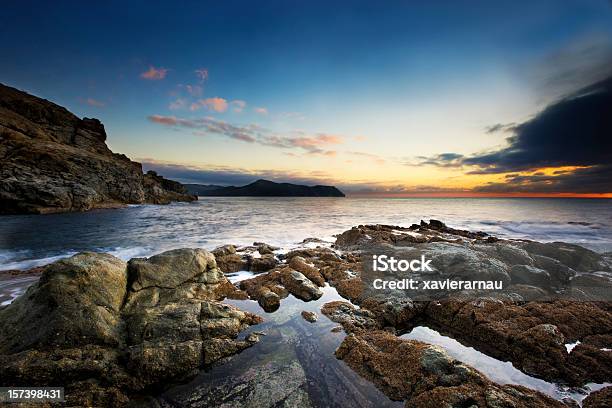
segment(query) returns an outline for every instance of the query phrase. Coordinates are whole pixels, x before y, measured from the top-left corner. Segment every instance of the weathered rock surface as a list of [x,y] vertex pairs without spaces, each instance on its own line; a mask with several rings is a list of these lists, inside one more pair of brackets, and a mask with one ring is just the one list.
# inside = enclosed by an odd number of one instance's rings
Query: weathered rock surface
[[[46,383],[65,369],[73,399],[87,405],[119,405],[159,384],[186,379],[198,369],[257,343],[247,354],[268,346],[272,355],[285,342],[309,344],[313,336],[307,331],[289,340],[284,329],[277,333],[283,340],[275,343],[252,332],[242,340],[235,339],[244,328],[259,321],[258,317],[219,302],[224,297],[244,298],[246,293],[268,312],[276,311],[289,294],[306,301],[319,299],[328,283],[350,302],[327,302],[320,311],[348,334],[336,355],[392,399],[403,401],[410,407],[554,407],[563,405],[531,389],[493,383],[476,370],[453,360],[437,347],[396,337],[417,325],[426,325],[536,377],[577,386],[590,382],[604,383],[612,381],[612,302],[590,301],[597,286],[605,296],[609,286],[610,258],[574,245],[496,239],[485,234],[454,229],[434,220],[407,228],[388,226],[359,226],[340,235],[335,247],[300,248],[275,256],[276,248],[260,243],[237,249],[230,244],[216,249],[213,255],[201,250],[174,250],[146,259],[133,259],[126,264],[111,257],[95,261],[114,271],[113,285],[102,282],[86,261],[64,267],[58,263],[46,268],[41,283],[51,269],[68,285],[45,286],[47,293],[62,293],[60,304],[70,314],[78,313],[65,298],[79,297],[83,285],[105,286],[109,290],[95,293],[95,302],[79,304],[78,330],[70,328],[71,323],[56,313],[48,313],[49,296],[27,294],[28,313],[0,311],[0,324],[6,321],[16,325],[6,338],[0,337],[0,376],[11,375],[21,384]],[[334,392],[306,377],[331,375],[314,356],[321,351],[313,343],[310,351],[304,351],[298,366],[280,356],[274,367],[257,360],[261,371],[247,370],[187,389],[178,400],[183,406],[318,405],[340,392],[357,401],[358,390],[345,380]],[[370,245],[400,251],[404,258],[432,258],[432,276],[469,279],[475,272],[479,279],[501,279],[507,286],[499,293],[462,292],[459,296],[420,300],[411,298],[403,290],[373,290],[362,256]],[[250,270],[255,259],[273,259],[270,271],[239,282],[242,292],[228,282],[221,271]],[[298,327],[321,328],[330,322],[323,318],[315,326],[302,321],[313,316],[291,302],[289,308]],[[55,339],[51,330],[37,334],[31,327],[44,325],[60,328],[66,334]],[[590,396],[592,406],[606,406],[608,390]],[[293,375],[291,387],[285,390],[275,376]],[[566,344],[581,341],[569,353]],[[265,387],[259,385],[257,372],[261,372]],[[217,386],[224,390],[219,395],[213,391]],[[28,310],[41,310],[33,317]]]
[[192,201],[198,198],[189,194],[180,183],[165,179],[152,172],[143,175],[142,166],[121,154],[114,153],[106,146],[106,133],[103,125],[96,119],[80,119],[64,108],[48,101],[0,84],[0,192],[0,213],[39,213],[81,211],[102,207],[117,206],[128,203],[152,203],[161,204],[176,200],[183,201]]
[[[327,310],[331,319],[343,324],[347,332],[354,332],[363,326],[362,316],[368,316],[368,329],[375,327],[401,333],[417,324],[432,326],[496,358],[509,361],[526,373],[549,380],[581,385],[587,382],[609,382],[612,378],[612,365],[609,353],[601,349],[612,347],[610,333],[612,321],[609,298],[611,283],[609,277],[610,261],[607,257],[576,245],[493,239],[485,234],[451,229],[436,220],[407,228],[381,225],[355,227],[338,236],[336,247],[348,250],[339,262],[322,262],[319,254],[302,254],[308,262],[316,264],[330,283],[343,295],[361,307],[358,312],[336,308]],[[380,276],[369,275],[356,263],[348,262],[352,255],[373,247],[399,254],[401,259],[415,259],[424,254],[435,269],[427,274],[411,273],[411,277],[424,278],[498,279],[504,281],[505,289],[498,293],[461,292],[455,297],[445,293],[438,301],[431,299],[414,300],[403,290],[372,290],[372,278]],[[564,345],[578,340],[584,344],[568,353]],[[343,269],[352,273],[349,279]],[[352,290],[345,289],[349,282]]]
[[166,382],[180,380],[195,374],[198,369],[249,347],[255,343],[252,339],[236,340],[238,334],[247,327],[262,321],[260,317],[219,302],[233,291],[238,291],[218,269],[213,255],[200,249],[178,249],[147,258],[133,259],[126,263],[110,255],[94,253],[82,253],[45,267],[39,282],[30,287],[24,295],[0,310],[0,378],[3,385],[39,385],[62,384],[66,386],[67,402],[74,406],[123,406],[134,396],[145,394],[153,387],[163,386]]
[[281,277],[281,281],[288,291],[300,299],[307,301],[314,300],[320,298],[323,294],[322,290],[317,287],[316,285],[300,272],[292,270],[287,270]]
[[441,348],[416,341],[398,339],[395,335],[382,331],[375,331],[359,334],[349,334],[337,350],[336,355],[362,376],[370,380],[390,398],[394,400],[406,400],[406,407],[438,407],[442,406],[463,407],[530,407],[565,407],[562,403],[542,394],[524,387],[509,385],[499,385],[492,382],[479,372],[449,357]]
[[257,300],[264,310],[271,313],[279,308],[281,299],[287,297],[290,293],[299,299],[309,301],[319,299],[323,294],[322,290],[305,276],[301,273],[287,266],[281,266],[267,273],[240,282],[240,288],[248,293],[251,298]]
[[606,387],[598,391],[591,393],[583,402],[583,408],[609,408],[612,404],[612,387]]
[[302,311],[301,314],[302,317],[307,321],[311,323],[313,323],[317,321],[318,319],[318,317],[316,313],[314,312],[306,311]]
[[217,248],[212,251],[212,252],[215,257],[218,266],[223,272],[230,273],[237,272],[243,270],[248,270],[248,265],[247,261],[242,258],[242,256],[237,253],[235,246],[231,245],[224,245]]
[[223,272],[230,273],[241,271],[251,271],[257,273],[265,272],[273,269],[279,263],[273,252],[276,248],[264,243],[254,243],[254,246],[245,247],[237,249],[234,245],[224,245],[213,250],[212,252],[215,256],[219,267]]

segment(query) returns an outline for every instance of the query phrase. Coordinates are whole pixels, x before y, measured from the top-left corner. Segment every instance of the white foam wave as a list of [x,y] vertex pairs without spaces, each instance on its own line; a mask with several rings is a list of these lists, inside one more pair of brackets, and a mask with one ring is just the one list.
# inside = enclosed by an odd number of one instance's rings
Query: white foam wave
[[[31,251],[21,250],[16,251],[3,251],[0,255],[0,271],[13,270],[26,270],[32,268],[46,265],[62,259],[70,257],[78,253],[80,251],[69,250],[55,255],[36,258],[29,258],[28,255],[31,255]],[[161,251],[156,251],[152,248],[148,247],[138,246],[134,247],[96,248],[93,252],[108,253],[117,257],[125,261],[135,257],[145,257]]]

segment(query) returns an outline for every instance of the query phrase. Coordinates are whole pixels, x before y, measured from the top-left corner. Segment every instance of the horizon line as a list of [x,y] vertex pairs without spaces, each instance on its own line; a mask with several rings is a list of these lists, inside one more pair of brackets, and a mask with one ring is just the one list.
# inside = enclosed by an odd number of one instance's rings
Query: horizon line
[[472,192],[458,193],[383,193],[345,193],[346,197],[363,198],[578,198],[601,199],[612,199],[612,193],[476,193]]

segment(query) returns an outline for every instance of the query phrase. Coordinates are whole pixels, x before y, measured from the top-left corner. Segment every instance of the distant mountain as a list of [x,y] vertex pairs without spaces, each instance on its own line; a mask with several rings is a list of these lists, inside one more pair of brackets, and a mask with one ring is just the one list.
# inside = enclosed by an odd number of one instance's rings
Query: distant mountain
[[224,186],[216,185],[210,185],[192,184],[186,183],[188,184],[182,184],[186,187],[190,194],[192,194],[201,196],[206,195],[203,193],[209,192],[213,190],[221,189],[225,187]]
[[324,185],[309,186],[286,183],[278,183],[261,179],[249,184],[241,187],[231,186],[226,187],[214,185],[184,184],[191,194],[202,196],[247,196],[270,197],[346,197],[340,190],[333,186],[322,186]]

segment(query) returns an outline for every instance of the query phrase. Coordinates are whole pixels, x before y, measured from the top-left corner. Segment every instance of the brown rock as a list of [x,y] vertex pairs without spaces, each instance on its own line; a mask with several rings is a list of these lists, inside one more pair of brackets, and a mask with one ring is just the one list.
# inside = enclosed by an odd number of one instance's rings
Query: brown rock
[[298,298],[305,301],[309,301],[318,299],[323,295],[323,291],[317,287],[314,283],[301,273],[286,267],[282,272],[281,277],[281,281],[284,287],[292,294]]
[[94,208],[116,207],[128,203],[166,203],[172,200],[192,201],[198,198],[188,194],[182,185],[151,173],[143,175],[141,164],[132,161],[123,155],[113,153],[106,145],[106,133],[104,127],[97,119],[79,118],[60,106],[12,88],[0,84],[0,182],[0,213],[44,213],[88,210]]
[[301,273],[318,286],[322,288],[325,284],[325,280],[317,268],[313,265],[308,263],[302,256],[296,256],[291,258],[289,262],[289,266],[295,270]]
[[360,375],[371,381],[386,395],[393,400],[407,400],[406,407],[438,407],[448,405],[454,406],[503,407],[564,407],[562,403],[540,393],[523,387],[513,386],[500,386],[490,381],[476,370],[449,357],[441,348],[416,341],[403,340],[387,332],[376,331],[368,333],[348,334],[336,352],[336,356],[341,359]]
[[608,408],[612,406],[612,387],[606,387],[602,389],[594,392],[589,395],[583,402],[583,408]]
[[218,266],[223,272],[228,273],[232,273],[237,272],[243,270],[248,270],[248,264],[240,255],[236,253],[236,248],[232,245],[224,245],[213,250],[212,252],[215,257]]
[[260,257],[256,258],[252,258],[250,262],[250,270],[253,272],[265,272],[270,270],[274,268],[277,264],[277,260],[273,254],[265,254]]
[[313,312],[306,311],[302,311],[301,314],[302,318],[307,321],[313,323],[317,321],[318,319],[317,314]]

